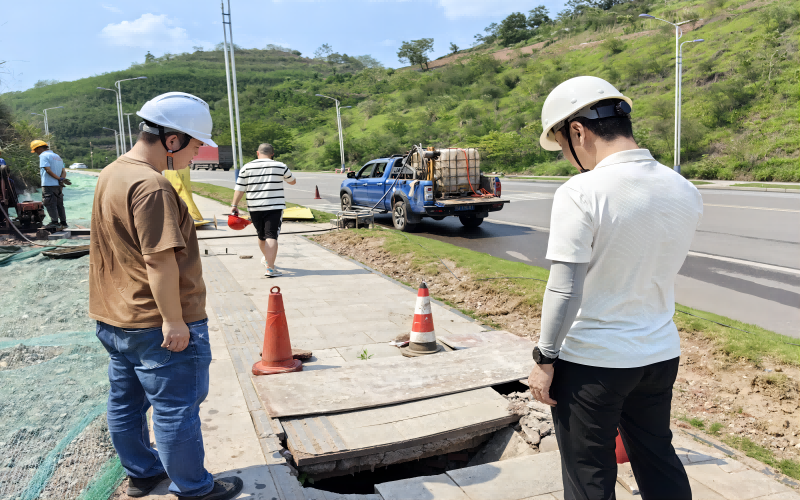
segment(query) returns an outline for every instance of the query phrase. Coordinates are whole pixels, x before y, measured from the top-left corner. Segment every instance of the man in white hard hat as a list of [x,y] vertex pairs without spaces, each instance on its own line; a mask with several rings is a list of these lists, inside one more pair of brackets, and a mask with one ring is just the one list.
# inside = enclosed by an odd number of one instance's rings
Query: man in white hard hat
[[702,200],[696,188],[677,173],[659,163],[634,141],[630,117],[633,102],[601,78],[582,76],[561,83],[548,95],[542,110],[543,132],[539,142],[546,150],[559,151],[581,172],[557,189],[553,204],[547,258],[553,262],[543,302],[541,337],[533,353],[536,364],[528,380],[535,399],[552,406],[555,432],[561,455],[565,499],[613,499],[616,480],[615,439],[619,430],[641,493],[644,499],[691,499],[688,479],[671,443],[670,414],[672,387],[677,375],[680,353],[679,336],[674,321],[674,280],[685,259],[702,213]]
[[[104,169],[98,179],[92,213],[91,230],[89,315],[97,321],[97,336],[110,355],[109,374],[110,388],[107,417],[111,440],[129,477],[128,496],[144,497],[162,481],[170,478],[169,491],[182,499],[223,500],[235,497],[242,490],[242,481],[237,476],[215,480],[204,467],[204,451],[198,407],[208,394],[211,355],[205,306],[206,294],[195,227],[188,209],[162,171],[186,168],[202,144],[216,146],[211,139],[212,121],[207,103],[193,95],[172,91],[149,100],[137,114],[143,120],[135,147]],[[157,450],[150,445],[146,412],[151,407]]]

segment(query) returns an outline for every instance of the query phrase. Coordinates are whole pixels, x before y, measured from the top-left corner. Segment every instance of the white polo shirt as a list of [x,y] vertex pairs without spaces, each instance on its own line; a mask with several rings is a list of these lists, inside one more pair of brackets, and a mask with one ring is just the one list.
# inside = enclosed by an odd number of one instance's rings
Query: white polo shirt
[[686,257],[703,212],[702,197],[694,186],[670,168],[658,163],[646,149],[636,149],[613,154],[601,161],[592,171],[574,176],[556,191],[553,202],[547,260],[589,264],[580,311],[561,348],[559,358],[589,366],[616,368],[641,367],[680,356],[679,334],[674,323],[674,280]]

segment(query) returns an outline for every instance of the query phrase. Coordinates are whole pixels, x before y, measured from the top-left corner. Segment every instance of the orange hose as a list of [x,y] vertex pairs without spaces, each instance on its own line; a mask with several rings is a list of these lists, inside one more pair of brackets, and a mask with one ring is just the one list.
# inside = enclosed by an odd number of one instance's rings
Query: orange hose
[[471,183],[470,169],[468,155],[465,149],[461,148],[456,148],[461,151],[465,154],[467,170],[468,182],[473,193],[472,197],[493,197],[493,195],[484,189],[480,189],[484,192],[481,194],[477,193]]

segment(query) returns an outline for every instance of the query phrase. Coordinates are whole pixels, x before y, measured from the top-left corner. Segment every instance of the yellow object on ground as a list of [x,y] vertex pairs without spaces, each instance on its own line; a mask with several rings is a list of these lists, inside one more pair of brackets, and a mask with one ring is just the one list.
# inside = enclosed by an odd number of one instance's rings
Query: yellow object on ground
[[314,217],[310,209],[305,207],[292,207],[284,209],[283,216],[283,220],[313,220]]
[[194,222],[195,228],[207,225],[212,223],[212,221],[207,221],[205,220],[201,221],[195,220]]
[[189,212],[195,223],[196,228],[199,222],[203,225],[203,217],[193,200],[192,193],[189,168],[185,168],[178,170],[166,170],[162,173],[171,183],[181,198],[187,205]]

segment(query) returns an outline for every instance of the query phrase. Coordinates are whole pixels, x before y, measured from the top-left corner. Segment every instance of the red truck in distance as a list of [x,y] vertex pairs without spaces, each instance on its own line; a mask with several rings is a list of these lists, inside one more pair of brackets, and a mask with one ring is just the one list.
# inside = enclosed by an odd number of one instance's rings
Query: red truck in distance
[[221,169],[228,172],[233,166],[233,155],[231,146],[222,145],[218,147],[204,146],[199,147],[198,154],[191,160],[190,167],[193,170],[205,169],[212,170]]

